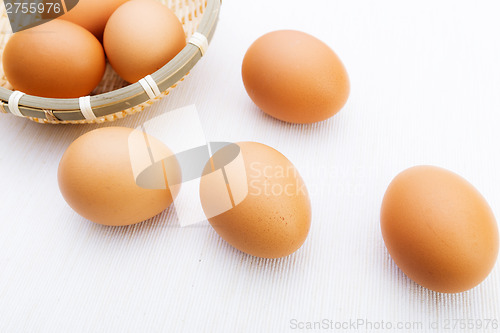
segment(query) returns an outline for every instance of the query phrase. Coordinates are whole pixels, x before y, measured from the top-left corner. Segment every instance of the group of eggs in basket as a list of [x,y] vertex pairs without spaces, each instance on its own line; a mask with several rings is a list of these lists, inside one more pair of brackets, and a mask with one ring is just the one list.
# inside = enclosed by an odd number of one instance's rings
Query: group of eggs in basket
[[[185,44],[185,36],[179,21],[164,5],[152,0],[82,0],[75,8],[61,18],[15,34],[7,44],[3,58],[4,71],[14,89],[43,97],[78,97],[91,93],[104,73],[105,57],[101,41],[111,66],[125,81],[134,82],[160,68],[177,54]],[[463,178],[447,170],[431,166],[416,166],[402,172],[393,179],[383,198],[380,218],[382,235],[391,256],[404,273],[422,286],[441,292],[459,292],[470,289],[484,280],[494,266],[498,251],[498,229],[491,208],[479,192]],[[246,169],[255,171],[246,179],[254,186],[261,186],[263,190],[250,193],[238,204],[219,214],[210,214],[222,190],[237,192],[236,184],[217,184],[209,177],[201,178],[199,191],[201,203],[210,223],[220,236],[237,249],[257,257],[276,258],[287,256],[300,248],[307,238],[312,216],[310,199],[303,180],[293,164],[282,154],[269,146],[253,142],[239,142],[238,146]],[[337,113],[346,103],[349,93],[349,79],[343,64],[334,52],[323,42],[305,33],[287,30],[271,32],[257,39],[249,48],[243,60],[242,77],[246,91],[258,107],[271,116],[286,122],[302,124],[323,121]],[[108,127],[89,132],[73,142],[62,157],[58,172],[59,187],[67,203],[83,217],[100,224],[116,226],[138,223],[159,214],[173,202],[178,192],[170,190],[169,183],[182,183],[182,173],[174,159],[161,164],[164,186],[157,189],[145,188],[138,185],[132,173],[130,143],[132,128]],[[155,138],[144,133],[138,137],[146,138],[148,153],[173,156],[168,147]],[[224,147],[212,156],[204,168],[210,171],[224,161]],[[276,186],[288,191],[273,192],[263,189]],[[146,39],[154,32],[155,43]],[[52,31],[46,35],[35,32]]]
[[130,83],[134,83],[161,68],[179,53],[186,44],[186,36],[180,21],[168,7],[157,1],[151,0],[80,0],[74,8],[58,18],[16,33],[9,39],[4,49],[2,61],[5,75],[14,90],[41,97],[60,98],[76,98],[88,95],[96,88],[101,81],[105,72],[107,59],[114,70],[121,78]]

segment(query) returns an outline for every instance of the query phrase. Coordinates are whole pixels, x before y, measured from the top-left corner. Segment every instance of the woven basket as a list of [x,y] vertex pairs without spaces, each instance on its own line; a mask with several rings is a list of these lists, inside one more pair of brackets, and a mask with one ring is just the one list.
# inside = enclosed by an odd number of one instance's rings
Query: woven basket
[[[177,82],[182,80],[203,55],[214,33],[218,18],[221,0],[158,0],[173,10],[182,23],[186,36],[187,44],[179,54],[159,70],[137,83],[129,84],[120,78],[111,68],[108,64],[102,81],[89,97],[66,99],[45,98],[23,94],[13,91],[4,74],[0,68],[0,112],[14,114],[40,123],[63,124],[74,124],[97,123],[116,120],[141,111],[147,106],[169,94],[170,90],[176,86]],[[0,40],[0,58],[8,38],[12,35],[10,26],[3,1],[0,1],[0,27],[1,31]]]

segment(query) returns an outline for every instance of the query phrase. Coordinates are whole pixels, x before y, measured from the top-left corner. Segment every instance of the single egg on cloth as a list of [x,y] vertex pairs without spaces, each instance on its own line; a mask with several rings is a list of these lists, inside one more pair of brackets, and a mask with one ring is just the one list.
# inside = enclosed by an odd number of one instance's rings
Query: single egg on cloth
[[[146,220],[158,214],[167,208],[173,201],[177,193],[171,193],[169,184],[180,184],[182,178],[179,164],[171,151],[161,142],[153,137],[134,129],[119,127],[108,127],[94,130],[81,136],[70,145],[64,154],[59,164],[58,175],[59,187],[64,198],[70,206],[79,214],[85,218],[96,223],[112,226],[121,226],[133,224]],[[134,166],[151,164],[149,156],[160,156],[163,162],[159,163],[160,167],[160,174],[153,186],[143,186],[147,181],[142,180],[141,187],[135,176]],[[170,163],[164,163],[167,159]]]
[[169,8],[157,1],[151,0],[131,0],[122,5],[113,13],[109,19],[104,32],[103,43],[109,61],[113,69],[126,81],[134,83],[161,68],[177,55],[186,45],[186,37],[182,25],[179,20]]
[[56,98],[75,98],[89,95],[94,88],[98,85],[103,76],[106,64],[104,51],[101,44],[91,33],[80,26],[64,20],[55,19],[32,28],[15,33],[8,41],[5,47],[2,59],[3,67],[7,79],[14,89],[34,96]]
[[[311,206],[306,186],[294,165],[283,154],[268,146],[254,142],[241,142],[234,144],[239,148],[243,161],[239,170],[225,167],[228,160],[232,159],[234,147],[230,145],[220,149],[215,153],[207,164],[200,182],[200,200],[204,211],[211,225],[220,236],[231,245],[241,251],[254,256],[266,258],[277,258],[287,256],[299,249],[306,239],[310,228],[311,218]],[[230,192],[232,207],[223,211],[219,209],[223,192]],[[225,177],[212,177],[215,170],[222,170]],[[236,173],[243,173],[244,177],[238,177]]]
[[280,30],[263,35],[252,44],[244,56],[242,67],[242,78],[246,91],[255,104],[263,111],[273,117],[287,122],[304,124],[317,122],[325,120],[336,114],[345,104],[349,95],[350,87],[348,75],[344,66],[339,58],[330,47],[318,39],[304,32],[289,30]]
[[422,286],[435,291],[449,293],[463,292],[476,286],[486,278],[494,266],[498,254],[499,240],[497,224],[491,209],[481,194],[468,182],[458,175],[445,169],[432,166],[416,166],[403,171],[392,180],[384,196],[381,209],[381,229],[383,238],[389,253],[399,268],[411,279]]
[[82,26],[96,36],[100,40],[102,40],[103,33],[107,22],[109,18],[116,9],[128,0],[79,0],[76,6],[60,17],[60,19],[66,20]]

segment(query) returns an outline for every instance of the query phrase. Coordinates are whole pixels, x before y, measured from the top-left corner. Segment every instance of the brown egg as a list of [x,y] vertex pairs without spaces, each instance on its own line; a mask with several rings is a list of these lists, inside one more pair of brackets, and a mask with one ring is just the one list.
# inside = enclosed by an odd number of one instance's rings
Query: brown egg
[[63,98],[75,98],[89,95],[101,80],[105,69],[105,57],[103,49],[98,40],[89,32],[80,26],[64,20],[56,19],[43,24],[14,34],[9,40],[5,47],[2,60],[5,74],[14,89],[29,94],[42,97]]
[[[156,156],[171,157],[172,153],[164,144],[148,135],[149,150],[144,143],[144,134],[129,128],[115,127],[107,127],[94,130],[83,135],[73,142],[64,154],[59,164],[58,175],[59,187],[64,198],[71,207],[79,214],[85,218],[96,223],[112,226],[120,226],[134,224],[150,218],[160,213],[170,205],[177,193],[172,194],[169,188],[169,184],[178,184],[181,180],[180,168],[175,158],[162,169],[157,186],[149,187],[142,187],[137,185],[132,163],[136,165],[148,165],[150,153]],[[168,175],[166,180],[163,172]]]
[[432,166],[417,166],[407,169],[396,176],[389,186],[384,197],[381,210],[381,228],[384,241],[391,256],[400,269],[410,278],[422,286],[438,292],[452,293],[461,292],[472,288],[485,279],[494,266],[498,251],[498,230],[494,215],[485,199],[470,183],[456,174],[444,169]]
[[271,116],[284,121],[294,123],[312,123],[325,120],[336,114],[344,105],[348,99],[350,88],[348,75],[340,59],[327,45],[318,39],[303,32],[288,30],[270,32],[256,40],[249,48],[244,58],[242,66],[242,76],[244,85],[249,96],[258,107]]
[[76,6],[68,12],[59,18],[72,22],[81,26],[88,30],[100,40],[102,40],[103,33],[107,22],[109,18],[116,9],[128,0],[79,0]]
[[[236,144],[239,148],[243,160],[241,168],[244,176],[240,182],[236,176],[237,170],[231,167],[225,168],[224,178],[208,177],[216,170],[222,169],[230,158],[232,148],[228,146],[221,149],[214,154],[210,162],[206,165],[204,175],[200,183],[200,196],[203,209],[211,225],[222,238],[237,249],[254,256],[268,258],[277,258],[286,256],[298,250],[304,242],[308,234],[311,220],[311,208],[307,190],[303,181],[297,170],[287,158],[271,147],[255,142],[241,142]],[[226,210],[217,215],[212,213],[220,204],[224,191],[230,191],[233,207]],[[229,180],[227,185],[224,180]],[[241,193],[247,194],[241,197]]]
[[118,8],[111,16],[106,26],[104,34],[104,47],[110,63],[113,68],[122,78],[131,83],[136,82],[147,75],[156,71],[162,67],[178,54],[186,44],[186,38],[182,25],[173,12],[159,2],[152,0],[131,0]]

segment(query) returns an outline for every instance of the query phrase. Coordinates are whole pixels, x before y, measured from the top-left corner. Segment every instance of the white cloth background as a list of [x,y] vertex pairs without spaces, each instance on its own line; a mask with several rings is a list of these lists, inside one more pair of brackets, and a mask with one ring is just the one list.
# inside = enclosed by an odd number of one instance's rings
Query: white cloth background
[[[72,140],[98,126],[46,126],[8,115],[0,115],[0,332],[293,332],[293,319],[302,322],[328,320],[339,322],[367,320],[373,323],[422,322],[422,331],[436,331],[428,328],[434,322],[500,319],[499,264],[480,286],[462,294],[449,295],[432,292],[413,283],[398,270],[388,255],[380,233],[379,214],[381,200],[388,183],[399,171],[417,164],[433,164],[453,170],[471,181],[487,199],[500,218],[500,159],[499,154],[500,84],[499,1],[355,1],[224,0],[218,29],[205,57],[166,99],[140,114],[104,126],[134,127],[166,111],[192,104],[197,106],[208,141],[258,141],[277,148],[295,164],[309,187],[313,211],[312,227],[305,245],[296,253],[280,260],[265,260],[239,253],[220,239],[207,222],[181,229],[171,210],[139,225],[121,228],[103,227],[82,219],[67,206],[58,189],[56,176],[59,159]],[[254,106],[243,88],[240,72],[243,55],[253,41],[266,32],[289,27],[311,33],[329,44],[343,60],[351,78],[352,90],[347,106],[331,120],[312,125],[289,125],[266,116]]]

